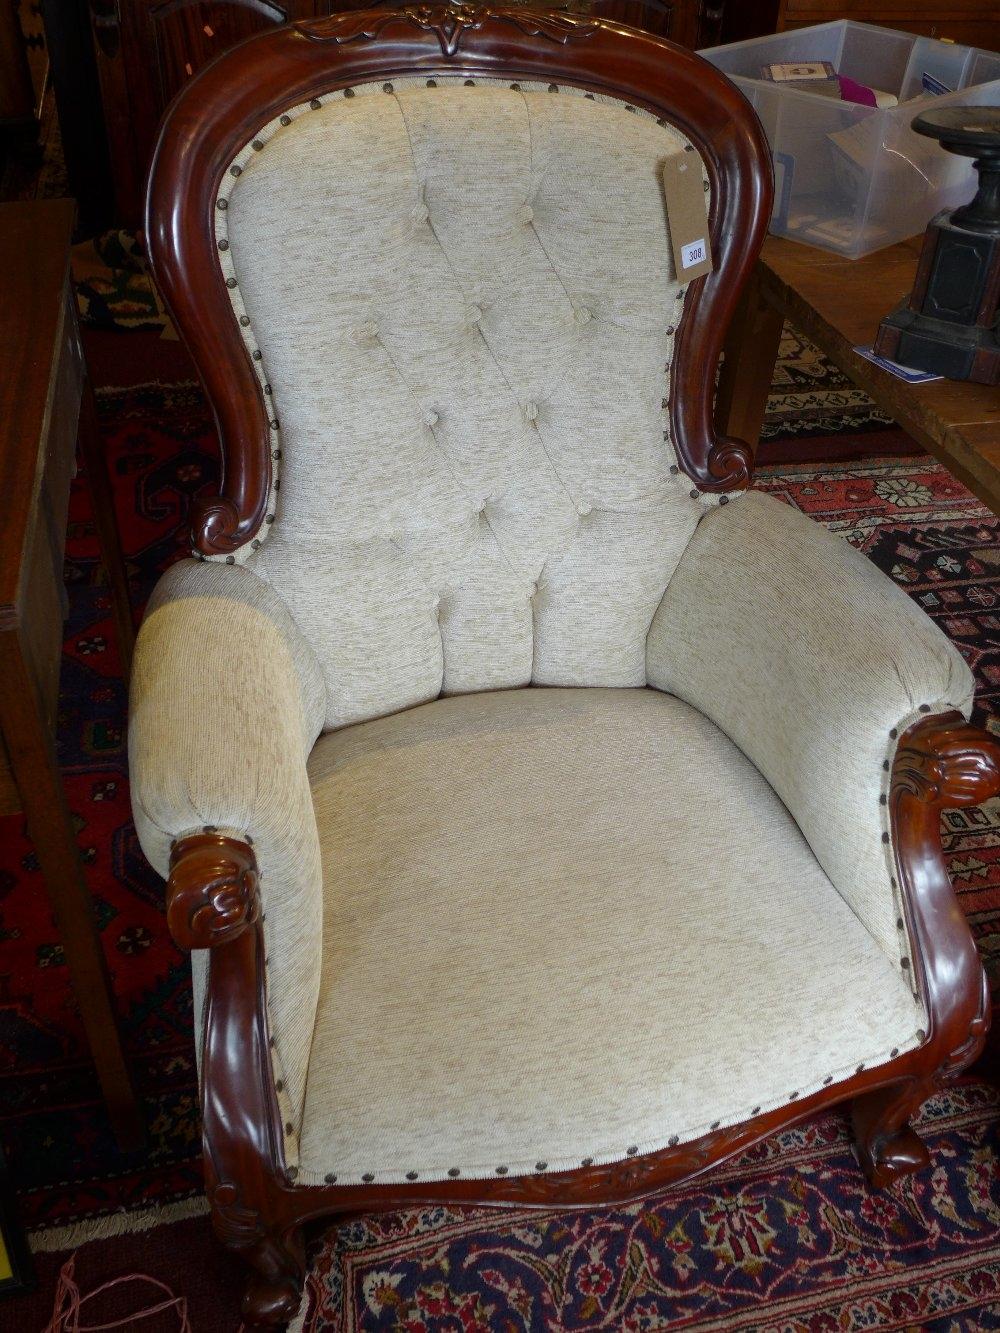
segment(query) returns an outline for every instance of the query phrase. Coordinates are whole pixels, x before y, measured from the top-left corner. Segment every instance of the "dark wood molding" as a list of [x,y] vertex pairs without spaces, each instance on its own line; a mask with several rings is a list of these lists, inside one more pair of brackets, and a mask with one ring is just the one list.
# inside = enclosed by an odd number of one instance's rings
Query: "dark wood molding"
[[179,946],[211,949],[201,1071],[207,1187],[215,1228],[224,1243],[243,1254],[256,1271],[243,1308],[248,1322],[265,1327],[283,1323],[296,1309],[304,1268],[301,1227],[310,1219],[434,1203],[551,1208],[592,1207],[621,1202],[691,1178],[765,1137],[834,1104],[852,1099],[860,1162],[873,1186],[883,1186],[927,1163],[927,1152],[908,1122],[926,1096],[966,1068],[982,1048],[989,1021],[988,989],[976,947],[948,877],[939,834],[942,809],[979,803],[1000,792],[1000,741],[952,713],[924,717],[899,738],[886,802],[902,907],[900,947],[929,1018],[920,1046],[803,1098],[694,1140],[616,1163],[526,1176],[377,1185],[298,1185],[295,1170],[285,1165],[283,1128],[270,1057],[263,944],[254,851],[248,844],[215,832],[193,835],[174,845],[168,894],[170,927]]
[[705,161],[712,188],[711,234],[716,271],[689,286],[676,333],[670,404],[674,442],[683,469],[702,490],[723,491],[747,485],[753,458],[745,444],[716,435],[713,422],[714,374],[724,335],[767,228],[772,193],[769,152],[757,117],[733,84],[691,52],[657,37],[588,17],[523,9],[442,4],[344,14],[259,33],[211,64],[182,91],[165,120],[155,151],[147,201],[146,232],[154,274],[180,332],[189,347],[215,411],[224,460],[220,490],[194,513],[193,545],[204,554],[230,554],[254,536],[264,519],[271,478],[272,431],[269,412],[226,293],[214,237],[214,212],[222,179],[234,157],[260,127],[285,109],[344,86],[402,76],[456,74],[535,79],[565,83],[618,97],[670,122],[693,143]]

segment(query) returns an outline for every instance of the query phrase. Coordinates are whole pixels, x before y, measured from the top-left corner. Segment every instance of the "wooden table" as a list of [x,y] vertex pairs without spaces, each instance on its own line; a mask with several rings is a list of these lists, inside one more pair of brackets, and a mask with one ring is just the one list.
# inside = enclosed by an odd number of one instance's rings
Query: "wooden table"
[[788,319],[858,386],[995,512],[1000,514],[1000,389],[946,380],[913,386],[885,372],[853,351],[854,346],[872,344],[880,320],[911,290],[922,240],[922,235],[854,261],[783,238],[767,237],[753,278],[730,331],[719,387],[717,414],[721,430],[757,446],[783,322]]
[[69,272],[69,252],[75,209],[72,199],[0,205],[0,493],[5,499],[0,546],[0,815],[23,810],[48,892],[78,1004],[118,1141],[123,1148],[139,1146],[143,1131],[115,1020],[109,977],[56,757],[55,726],[66,600],[63,561],[69,494],[78,441],[93,498],[97,529],[108,574],[122,659],[127,672],[131,658],[133,631],[127,586],[91,387],[87,380]]

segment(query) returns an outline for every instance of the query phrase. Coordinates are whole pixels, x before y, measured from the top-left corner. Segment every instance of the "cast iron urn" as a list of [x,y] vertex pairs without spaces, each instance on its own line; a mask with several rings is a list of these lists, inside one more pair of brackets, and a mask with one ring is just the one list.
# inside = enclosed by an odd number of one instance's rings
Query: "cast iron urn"
[[929,110],[913,118],[912,129],[937,140],[949,151],[974,158],[979,180],[977,195],[962,207],[939,213],[928,223],[913,291],[881,324],[875,344],[875,352],[900,364],[957,379],[992,385],[1000,383],[1000,113],[1000,107],[963,106]]

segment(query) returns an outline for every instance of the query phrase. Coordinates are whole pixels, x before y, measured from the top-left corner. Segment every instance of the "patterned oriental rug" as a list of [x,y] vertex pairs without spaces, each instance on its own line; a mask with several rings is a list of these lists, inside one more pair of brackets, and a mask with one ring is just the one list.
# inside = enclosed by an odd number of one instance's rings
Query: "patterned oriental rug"
[[[439,1330],[730,1328],[1000,1328],[1000,1186],[996,1094],[975,1080],[936,1099],[927,1112],[935,1169],[893,1198],[863,1195],[839,1115],[828,1116],[760,1147],[706,1182],[612,1214],[565,1217],[422,1211],[351,1224],[316,1241],[305,1329]],[[127,1050],[145,1103],[150,1142],[147,1152],[124,1158],[116,1151],[100,1101],[34,854],[18,815],[0,821],[0,1135],[18,1187],[21,1215],[49,1250],[69,1250],[84,1238],[67,1226],[100,1219],[86,1234],[130,1231],[134,1222],[115,1213],[144,1206],[197,1210],[201,1169],[188,966],[166,934],[161,883],[141,857],[129,815],[125,746],[125,705],[108,599],[85,488],[80,478],[73,485],[66,570],[69,593],[59,723],[60,757],[115,987]],[[786,336],[761,453],[760,484],[843,534],[907,589],[961,647],[977,676],[979,718],[1000,730],[1000,522],[793,335]],[[192,499],[217,473],[211,416],[196,384],[156,370],[177,363],[179,347],[155,331],[124,335],[105,326],[91,361],[100,384],[99,403],[137,608],[161,571],[186,552],[185,519]],[[981,811],[954,811],[945,826],[950,869],[998,993],[1000,989],[1000,800]],[[76,1275],[86,1289],[89,1262],[101,1278],[116,1263],[128,1269],[134,1235],[83,1247]],[[183,1288],[183,1266],[165,1243],[160,1278]],[[200,1251],[211,1243],[204,1217],[182,1223]],[[194,1327],[236,1329],[232,1304]],[[148,380],[133,384],[136,366],[151,368]]]

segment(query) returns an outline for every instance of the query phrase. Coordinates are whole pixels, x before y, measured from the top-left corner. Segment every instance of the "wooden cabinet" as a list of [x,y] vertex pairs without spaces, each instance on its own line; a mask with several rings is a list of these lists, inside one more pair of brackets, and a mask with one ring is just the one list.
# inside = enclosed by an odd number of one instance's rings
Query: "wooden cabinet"
[[328,0],[203,0],[91,0],[91,19],[114,178],[116,215],[125,225],[138,225],[146,175],[160,118],[176,92],[211,59],[243,39],[268,27],[329,12]]
[[[115,184],[115,212],[120,223],[138,226],[146,175],[160,118],[175,93],[207,62],[246,37],[270,26],[376,4],[378,0],[90,0],[91,20]],[[655,32],[691,47],[717,42],[724,0],[566,0],[565,9],[596,14]]]
[[777,23],[777,30],[791,29],[842,18],[853,19],[994,50],[1000,49],[1000,17],[996,0],[963,0],[950,4],[937,0],[782,0]]

